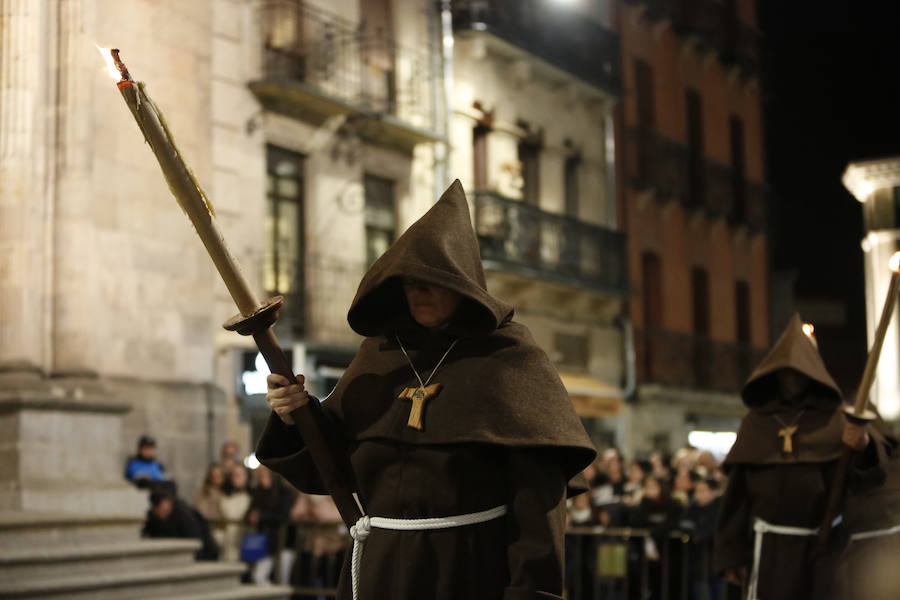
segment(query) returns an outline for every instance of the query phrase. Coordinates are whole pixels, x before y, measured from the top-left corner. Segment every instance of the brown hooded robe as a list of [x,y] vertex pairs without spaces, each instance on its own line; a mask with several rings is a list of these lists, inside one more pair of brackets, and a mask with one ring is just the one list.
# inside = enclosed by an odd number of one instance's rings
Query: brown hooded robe
[[[346,456],[367,515],[411,519],[459,515],[507,505],[508,515],[488,522],[449,529],[410,531],[371,529],[361,563],[360,600],[477,600],[562,598],[566,483],[592,461],[595,451],[551,362],[535,344],[526,328],[512,321],[512,309],[488,295],[467,202],[460,183],[456,180],[435,205],[391,246],[364,276],[347,318],[353,330],[367,338],[334,390],[323,403],[313,402],[320,424],[334,447]],[[273,413],[258,444],[257,457],[305,493],[324,493],[322,485],[294,428],[286,427]],[[411,320],[400,278],[412,278],[454,290],[464,298],[449,324],[438,330],[426,330]],[[458,340],[432,379],[444,387],[425,405],[422,431],[407,426],[411,402],[397,398],[405,388],[419,385],[396,340],[400,340],[424,380],[454,341]],[[339,586],[338,599],[351,599],[348,556]]]
[[[750,377],[742,392],[743,401],[750,408],[740,426],[735,443],[724,462],[728,477],[728,484],[721,503],[715,540],[715,566],[717,573],[732,567],[746,567],[749,575],[753,561],[754,521],[757,517],[773,525],[814,529],[820,525],[836,463],[842,449],[841,438],[845,422],[841,409],[842,397],[812,341],[802,333],[802,321],[796,314],[773,348]],[[841,550],[847,539],[846,528],[838,526],[827,549],[818,552],[816,537],[787,536],[768,533],[763,537],[758,584],[758,597],[762,600],[799,600],[843,597],[833,576]],[[871,442],[850,470],[850,486],[859,489],[879,484],[883,479],[884,451],[879,444]],[[811,380],[809,387],[793,404],[786,404],[779,396],[776,372],[785,368],[795,369]],[[792,440],[793,452],[783,453],[783,438],[778,436],[779,429],[792,423],[799,426]]]

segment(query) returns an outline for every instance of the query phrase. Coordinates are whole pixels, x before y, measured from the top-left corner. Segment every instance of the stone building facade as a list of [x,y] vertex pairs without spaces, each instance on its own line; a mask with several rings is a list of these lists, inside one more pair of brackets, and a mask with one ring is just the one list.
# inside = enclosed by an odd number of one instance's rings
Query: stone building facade
[[490,291],[516,307],[516,318],[530,328],[536,339],[556,363],[571,396],[598,446],[617,442],[631,368],[630,325],[621,315],[624,299],[628,293],[624,233],[620,231],[615,199],[615,148],[613,110],[621,92],[619,40],[609,27],[609,3],[578,1],[564,4],[542,0],[504,1],[491,2],[453,1],[454,44],[450,126],[451,170],[468,191]]
[[[468,191],[492,292],[516,305],[518,314],[556,361],[575,402],[586,416],[620,416],[627,385],[630,328],[619,316],[626,292],[625,241],[616,204],[612,111],[619,92],[619,43],[609,29],[607,4],[583,2],[566,7],[539,0],[494,3],[454,2],[443,30],[439,4],[414,0],[196,0],[68,0],[63,2],[0,0],[0,361],[0,509],[95,512],[139,511],[144,505],[121,480],[123,462],[144,432],[157,438],[158,454],[186,497],[191,495],[224,440],[236,440],[246,454],[266,412],[252,341],[220,328],[237,311],[187,219],[173,200],[157,165],[93,46],[115,47],[165,115],[183,154],[216,209],[218,225],[258,297],[282,294],[287,300],[276,330],[294,365],[318,395],[327,394],[360,342],[344,319],[358,281],[370,263],[459,176]],[[616,439],[616,421],[593,420],[598,443]],[[578,33],[569,45],[552,44],[547,31]],[[457,43],[451,59],[441,49],[450,32]]]

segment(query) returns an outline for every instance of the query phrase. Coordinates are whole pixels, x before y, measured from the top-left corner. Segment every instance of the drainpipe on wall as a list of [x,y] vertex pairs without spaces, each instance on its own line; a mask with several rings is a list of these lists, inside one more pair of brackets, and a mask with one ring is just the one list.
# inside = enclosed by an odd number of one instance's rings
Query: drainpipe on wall
[[635,354],[633,328],[630,318],[624,315],[618,315],[615,320],[622,330],[623,346],[623,359],[625,374],[625,383],[624,387],[621,391],[623,399],[627,399],[635,394],[636,384],[636,358]]
[[452,111],[451,107],[453,83],[453,52],[454,42],[453,37],[451,0],[442,0],[440,17],[441,21],[441,71],[442,75],[441,84],[443,104],[442,134],[444,138],[444,142],[438,142],[435,146],[435,168],[434,185],[435,191],[434,198],[435,202],[440,197],[449,181],[448,173],[449,169],[450,147],[449,136]]

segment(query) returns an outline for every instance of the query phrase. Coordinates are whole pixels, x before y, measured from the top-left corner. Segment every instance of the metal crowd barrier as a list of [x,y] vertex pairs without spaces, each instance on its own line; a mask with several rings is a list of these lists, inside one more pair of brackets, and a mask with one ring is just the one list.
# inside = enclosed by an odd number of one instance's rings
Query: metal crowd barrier
[[[643,600],[649,598],[656,600],[727,600],[729,592],[727,584],[722,580],[716,580],[708,570],[710,547],[693,545],[689,534],[673,530],[658,550],[658,560],[647,559],[646,546],[652,535],[648,529],[620,528],[596,526],[570,526],[566,532],[567,599],[572,600]],[[706,586],[693,585],[702,581]]]

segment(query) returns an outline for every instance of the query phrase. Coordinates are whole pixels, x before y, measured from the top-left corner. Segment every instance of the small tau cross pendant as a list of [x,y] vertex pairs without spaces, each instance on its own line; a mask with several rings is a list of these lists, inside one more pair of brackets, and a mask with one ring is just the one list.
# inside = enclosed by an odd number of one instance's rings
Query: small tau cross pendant
[[411,400],[411,406],[408,421],[408,426],[418,430],[423,430],[422,418],[424,406],[426,402],[437,395],[441,388],[441,384],[437,383],[426,386],[414,388],[408,387],[403,390],[398,398]]
[[783,452],[786,454],[790,454],[793,452],[792,437],[798,429],[798,425],[791,425],[783,428],[778,431],[778,436],[784,438],[783,445]]

